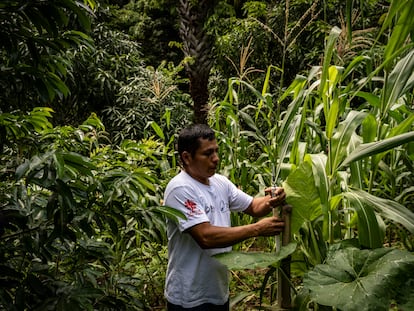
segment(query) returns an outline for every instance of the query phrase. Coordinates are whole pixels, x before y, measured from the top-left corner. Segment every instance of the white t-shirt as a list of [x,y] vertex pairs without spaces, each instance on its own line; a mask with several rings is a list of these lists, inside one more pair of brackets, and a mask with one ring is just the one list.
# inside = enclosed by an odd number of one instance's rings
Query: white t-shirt
[[167,219],[167,227],[169,260],[166,277],[165,294],[166,299],[171,303],[188,308],[194,307],[205,303],[224,304],[228,299],[229,293],[228,274],[227,267],[211,256],[218,253],[231,251],[231,247],[203,250],[186,230],[198,223],[209,222],[213,225],[227,227],[231,226],[230,211],[240,212],[245,210],[251,203],[253,198],[240,190],[224,176],[216,174],[209,179],[209,185],[202,184],[183,171],[176,175],[167,186],[164,196],[164,205],[180,210],[188,219],[179,219],[178,223]]

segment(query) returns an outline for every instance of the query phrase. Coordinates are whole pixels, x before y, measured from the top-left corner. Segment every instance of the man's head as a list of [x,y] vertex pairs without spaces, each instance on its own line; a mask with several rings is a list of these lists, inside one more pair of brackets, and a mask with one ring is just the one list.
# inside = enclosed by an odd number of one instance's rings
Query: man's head
[[179,134],[178,141],[178,145],[177,147],[179,155],[184,166],[185,164],[182,157],[183,152],[185,151],[189,153],[194,156],[201,143],[200,139],[205,139],[210,141],[215,140],[215,134],[213,130],[208,126],[204,124],[195,124],[183,129]]
[[216,140],[214,131],[206,125],[202,124],[195,124],[181,131],[178,138],[178,151],[184,170],[194,178],[203,183],[208,183],[208,178],[214,175],[219,160],[218,153],[218,146]]

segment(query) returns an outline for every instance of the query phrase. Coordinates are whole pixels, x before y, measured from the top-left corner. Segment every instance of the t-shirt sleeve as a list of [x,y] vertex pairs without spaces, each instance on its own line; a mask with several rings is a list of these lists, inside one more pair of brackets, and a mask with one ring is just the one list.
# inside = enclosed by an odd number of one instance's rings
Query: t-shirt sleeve
[[194,194],[194,190],[187,186],[181,186],[173,189],[168,195],[165,199],[165,205],[173,208],[183,213],[186,218],[178,218],[178,229],[182,232],[191,227],[198,224],[205,222],[210,222],[204,210],[202,203]]
[[230,210],[234,212],[241,212],[247,209],[250,205],[253,199],[253,197],[247,194],[235,186],[227,177],[222,177],[224,178],[227,185],[229,196],[229,200]]

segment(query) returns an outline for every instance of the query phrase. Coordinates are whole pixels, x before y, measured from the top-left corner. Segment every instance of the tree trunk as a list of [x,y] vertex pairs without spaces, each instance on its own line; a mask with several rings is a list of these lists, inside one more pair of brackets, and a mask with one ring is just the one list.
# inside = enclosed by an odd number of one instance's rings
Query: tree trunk
[[204,24],[208,17],[211,10],[214,6],[215,1],[209,0],[201,0],[197,1],[191,0],[180,0],[180,4],[178,9],[180,17],[180,27],[179,31],[181,39],[183,42],[183,50],[184,54],[187,59],[184,63],[190,82],[190,94],[194,103],[193,112],[194,110],[194,123],[207,123],[207,119],[209,108],[208,102],[209,100],[208,83],[210,71],[212,66],[211,53],[211,39],[204,30]]

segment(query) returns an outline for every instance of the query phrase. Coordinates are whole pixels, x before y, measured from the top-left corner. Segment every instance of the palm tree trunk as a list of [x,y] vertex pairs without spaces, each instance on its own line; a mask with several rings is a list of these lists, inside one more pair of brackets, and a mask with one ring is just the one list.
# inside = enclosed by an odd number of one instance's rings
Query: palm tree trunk
[[212,68],[211,51],[212,44],[210,38],[204,29],[204,24],[213,8],[215,1],[207,0],[192,1],[190,0],[180,0],[180,4],[178,9],[180,17],[180,27],[179,32],[183,45],[183,51],[186,58],[185,67],[190,80],[190,89],[189,91],[194,103],[194,123],[207,123],[209,94],[208,87],[208,82],[211,66]]

